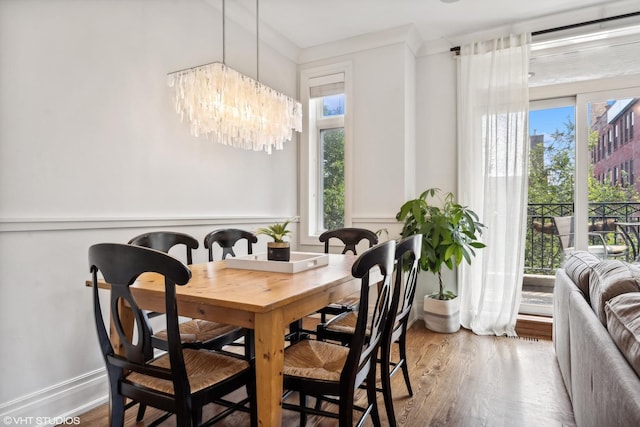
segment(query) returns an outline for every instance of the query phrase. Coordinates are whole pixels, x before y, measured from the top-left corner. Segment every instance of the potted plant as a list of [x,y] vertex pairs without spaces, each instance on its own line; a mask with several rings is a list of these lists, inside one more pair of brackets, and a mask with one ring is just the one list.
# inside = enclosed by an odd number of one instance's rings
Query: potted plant
[[401,236],[406,237],[417,234],[423,234],[421,256],[419,261],[420,269],[437,274],[439,283],[439,292],[425,297],[425,323],[428,328],[440,332],[455,332],[460,328],[459,311],[459,301],[456,294],[445,288],[442,278],[442,269],[444,265],[451,270],[465,260],[470,264],[475,253],[474,249],[486,247],[479,239],[485,226],[480,222],[477,214],[469,208],[458,204],[451,192],[441,195],[440,190],[436,188],[431,188],[424,191],[418,198],[405,202],[396,216],[397,221],[404,221]]
[[283,261],[288,262],[290,259],[290,243],[283,240],[286,235],[290,233],[287,227],[291,220],[288,220],[283,223],[277,223],[264,228],[258,228],[255,234],[263,234],[273,238],[273,242],[268,242],[267,247],[267,259],[273,261]]

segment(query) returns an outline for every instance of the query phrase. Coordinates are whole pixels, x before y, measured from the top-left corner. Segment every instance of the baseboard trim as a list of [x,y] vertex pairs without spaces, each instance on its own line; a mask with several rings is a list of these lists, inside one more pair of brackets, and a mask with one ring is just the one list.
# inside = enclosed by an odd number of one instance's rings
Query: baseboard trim
[[537,338],[547,340],[552,340],[552,334],[553,320],[551,317],[535,316],[533,315],[519,314],[517,318],[516,327],[516,332],[519,336],[526,337]]
[[6,425],[15,424],[42,426],[53,426],[57,424],[74,424],[75,417],[108,401],[108,382],[105,369],[99,369],[8,402],[0,404],[0,420],[10,420],[10,422],[2,422]]

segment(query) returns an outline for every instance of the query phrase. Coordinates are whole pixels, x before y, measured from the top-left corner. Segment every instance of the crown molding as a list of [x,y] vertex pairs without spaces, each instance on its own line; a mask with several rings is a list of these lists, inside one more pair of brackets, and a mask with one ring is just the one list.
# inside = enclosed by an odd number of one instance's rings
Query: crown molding
[[333,42],[315,46],[301,50],[297,63],[302,64],[334,57],[397,44],[405,44],[412,51],[414,55],[418,52],[422,43],[422,39],[413,24],[373,33],[369,33]]

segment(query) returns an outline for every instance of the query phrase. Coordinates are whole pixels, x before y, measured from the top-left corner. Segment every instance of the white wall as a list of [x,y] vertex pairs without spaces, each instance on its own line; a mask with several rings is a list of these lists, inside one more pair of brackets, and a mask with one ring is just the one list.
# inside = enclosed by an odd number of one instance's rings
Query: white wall
[[[0,316],[0,415],[23,416],[51,416],[80,410],[107,395],[92,315],[91,293],[83,284],[88,277],[87,248],[92,244],[105,241],[122,242],[147,229],[173,229],[193,234],[201,241],[206,233],[216,228],[232,226],[250,229],[297,215],[296,184],[297,141],[286,144],[285,149],[271,155],[234,149],[189,136],[189,128],[174,111],[166,73],[221,59],[221,18],[218,10],[201,0],[176,1],[170,0],[146,1],[0,0]],[[261,51],[261,80],[290,95],[296,95],[296,64],[265,46]],[[227,20],[227,64],[247,74],[255,76],[255,37]],[[206,251],[201,247],[193,261],[206,261]]]
[[[417,90],[416,95],[417,102],[416,139],[416,186],[415,197],[428,188],[439,188],[446,192],[456,192],[457,184],[456,83],[456,60],[454,55],[449,51],[420,57],[416,61]],[[420,272],[415,298],[414,313],[422,316],[422,303],[424,296],[438,290],[437,276],[428,272]],[[442,273],[446,288],[455,292],[457,288],[455,273],[445,268]]]
[[437,187],[445,191],[456,191],[457,181],[456,88],[456,59],[450,51],[426,56],[419,57],[416,62],[417,88],[416,94],[418,115],[416,127],[416,156],[417,160],[416,171],[416,193],[420,193],[429,187]]
[[412,142],[407,140],[404,118],[406,114],[415,114],[406,108],[405,75],[405,68],[413,64],[405,62],[405,47],[402,43],[356,53],[352,56],[353,66],[353,109],[354,113],[353,152],[353,215],[356,220],[369,217],[393,218],[402,203],[404,180],[404,159],[405,145]]
[[[2,1],[2,98],[0,102],[2,150],[2,168],[0,172],[1,218],[84,217],[237,214],[248,211],[255,214],[290,213],[295,209],[295,195],[285,191],[277,198],[272,197],[274,180],[295,181],[296,142],[288,144],[287,149],[270,156],[235,149],[190,137],[188,126],[175,114],[166,76],[168,72],[221,59],[220,17],[215,9],[200,1],[163,1],[151,3],[143,0],[120,2],[93,0],[87,2],[34,0],[24,2]],[[235,31],[231,24],[227,35],[228,65],[255,76],[255,39]],[[269,82],[286,93],[295,95],[296,70],[294,64],[283,59]],[[240,188],[247,197],[235,197]]]
[[346,100],[353,103],[353,138],[346,143],[352,144],[353,161],[349,165],[353,180],[352,225],[376,230],[388,229],[390,238],[396,238],[401,228],[395,219],[395,215],[409,193],[413,196],[414,183],[416,100],[415,57],[405,41],[394,38],[387,43],[380,43],[372,47],[353,49],[339,55],[327,56],[326,52],[344,50],[339,46],[323,46],[303,52],[303,56],[317,57],[316,52],[321,52],[325,57],[300,64],[300,69],[304,70],[330,64],[348,62],[352,67],[352,99]]

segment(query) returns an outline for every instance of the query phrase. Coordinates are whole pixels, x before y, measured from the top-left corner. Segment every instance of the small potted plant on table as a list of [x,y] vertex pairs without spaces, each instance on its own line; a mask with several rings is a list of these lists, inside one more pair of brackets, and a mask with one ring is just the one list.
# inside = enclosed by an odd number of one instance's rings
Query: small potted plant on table
[[[424,300],[425,324],[431,330],[450,333],[458,330],[460,326],[459,309],[459,301],[456,294],[444,288],[441,272],[443,265],[452,270],[465,259],[470,265],[472,256],[476,256],[474,250],[486,247],[478,240],[485,226],[480,222],[477,214],[470,209],[455,202],[454,195],[450,192],[441,197],[438,188],[430,188],[423,192],[418,198],[405,202],[396,216],[397,221],[404,221],[401,236],[406,237],[417,234],[423,234],[421,256],[419,261],[420,269],[437,274],[439,282],[439,292],[426,296]],[[427,199],[436,199],[437,204],[430,203]]]
[[281,224],[277,223],[265,228],[258,228],[255,234],[263,234],[273,238],[273,242],[268,242],[267,247],[267,259],[271,261],[283,261],[288,262],[290,259],[290,243],[283,240],[286,235],[291,232],[286,228],[291,221],[288,220]]

